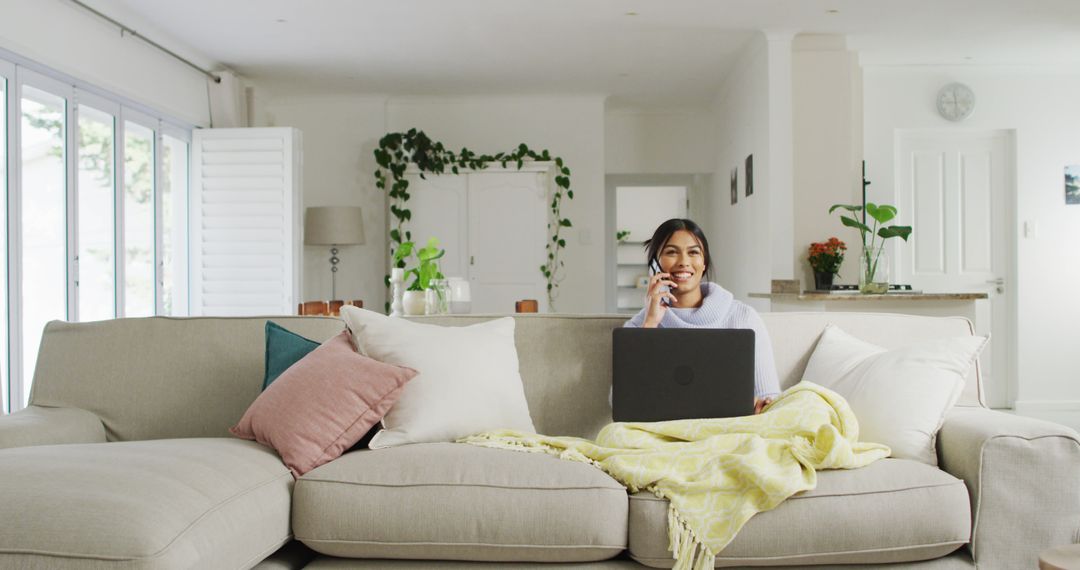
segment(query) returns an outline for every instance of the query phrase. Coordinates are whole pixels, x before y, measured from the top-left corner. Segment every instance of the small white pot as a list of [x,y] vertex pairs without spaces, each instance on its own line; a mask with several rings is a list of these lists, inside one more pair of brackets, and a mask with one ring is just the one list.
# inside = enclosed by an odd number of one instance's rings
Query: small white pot
[[412,316],[421,316],[425,314],[425,310],[426,304],[424,291],[405,291],[403,295],[403,308],[405,315]]

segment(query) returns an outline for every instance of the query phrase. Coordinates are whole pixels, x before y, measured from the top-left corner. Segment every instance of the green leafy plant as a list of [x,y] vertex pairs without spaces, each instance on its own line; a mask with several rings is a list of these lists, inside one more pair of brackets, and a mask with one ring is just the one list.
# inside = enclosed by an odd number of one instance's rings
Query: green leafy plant
[[[511,151],[492,155],[478,154],[464,147],[456,153],[447,149],[441,142],[431,140],[424,132],[414,128],[404,132],[389,133],[381,138],[374,154],[378,167],[375,172],[376,186],[388,191],[391,202],[390,210],[393,219],[389,233],[391,254],[395,267],[404,267],[404,257],[397,256],[397,251],[413,237],[407,227],[413,213],[408,209],[409,187],[406,171],[411,162],[420,170],[420,177],[426,180],[426,174],[458,174],[462,169],[481,170],[498,163],[505,169],[509,163],[521,169],[527,161],[553,161],[555,165],[554,188],[549,209],[548,240],[545,245],[546,261],[539,269],[545,277],[549,306],[554,311],[559,284],[565,276],[565,264],[559,257],[560,251],[566,247],[566,240],[561,237],[562,228],[573,227],[570,219],[561,216],[562,198],[573,199],[574,194],[570,186],[571,171],[560,157],[551,155],[547,149],[536,152],[523,143]],[[384,281],[389,288],[389,274]],[[389,313],[389,302],[385,307]]]
[[631,232],[628,230],[620,230],[616,232],[616,239],[618,242],[622,242],[629,238]]
[[[911,226],[883,225],[895,219],[898,212],[897,207],[887,204],[877,205],[868,201],[865,206],[836,204],[829,208],[830,214],[837,210],[842,210],[856,214],[862,211],[862,221],[853,215],[840,214],[840,219],[844,226],[851,227],[859,230],[863,247],[862,255],[864,260],[864,268],[863,283],[872,283],[876,274],[886,239],[898,237],[906,241],[912,232]],[[868,215],[873,221],[872,228],[867,222]]]
[[[429,288],[432,280],[445,278],[440,271],[438,260],[445,255],[445,250],[438,248],[438,240],[432,236],[428,241],[425,247],[417,249],[413,241],[407,241],[401,244],[394,253],[394,260],[395,266],[405,268],[405,279],[408,280],[410,275],[415,279],[406,288],[410,291],[421,291]],[[408,269],[406,260],[415,253],[418,265]]]

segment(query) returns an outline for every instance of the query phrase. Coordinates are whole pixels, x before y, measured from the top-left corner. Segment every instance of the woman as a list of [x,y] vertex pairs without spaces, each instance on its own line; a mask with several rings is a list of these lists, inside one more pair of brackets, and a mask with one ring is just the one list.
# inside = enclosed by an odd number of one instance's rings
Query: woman
[[747,328],[755,330],[755,414],[760,412],[780,391],[769,335],[760,317],[753,308],[733,298],[731,293],[718,285],[703,279],[709,277],[712,263],[707,240],[701,228],[690,219],[670,219],[659,226],[645,245],[650,266],[658,261],[660,271],[650,277],[646,298],[646,306],[623,326],[650,328]]

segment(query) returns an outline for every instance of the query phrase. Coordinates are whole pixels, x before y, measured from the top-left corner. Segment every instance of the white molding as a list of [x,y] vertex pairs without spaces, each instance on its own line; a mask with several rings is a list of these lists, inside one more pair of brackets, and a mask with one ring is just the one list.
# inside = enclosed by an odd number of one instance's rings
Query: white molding
[[[543,173],[552,170],[555,166],[555,161],[536,161],[525,159],[521,168],[517,168],[513,160],[507,160],[507,165],[504,169],[498,161],[491,161],[489,167],[477,170],[469,168],[459,168],[457,174],[480,173],[497,173],[538,172]],[[421,174],[422,172],[416,164],[410,162],[406,168],[406,175],[412,174],[417,175]],[[455,175],[451,169],[452,165],[448,165],[446,172],[440,175],[454,176]],[[428,172],[423,172],[424,176],[438,176],[439,174]]]

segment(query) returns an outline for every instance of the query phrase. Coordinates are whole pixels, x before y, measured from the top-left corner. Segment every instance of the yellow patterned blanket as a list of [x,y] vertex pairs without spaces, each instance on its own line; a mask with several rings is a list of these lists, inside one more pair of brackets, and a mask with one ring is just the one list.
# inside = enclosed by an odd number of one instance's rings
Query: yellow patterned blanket
[[858,421],[845,400],[836,393],[812,383],[803,382],[784,391],[761,415],[733,418],[686,420],[646,423],[612,423],[601,430],[595,442],[573,437],[552,437],[506,430],[492,431],[463,438],[460,442],[489,447],[544,453],[597,466],[626,486],[631,493],[644,489],[669,500],[669,537],[676,570],[701,570],[713,567],[716,554],[726,547],[752,515],[775,508],[790,495],[816,487],[816,469],[859,468],[891,454],[888,446],[858,441]]

